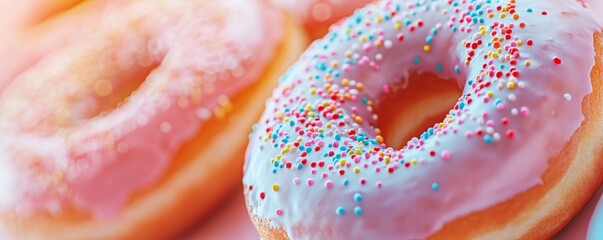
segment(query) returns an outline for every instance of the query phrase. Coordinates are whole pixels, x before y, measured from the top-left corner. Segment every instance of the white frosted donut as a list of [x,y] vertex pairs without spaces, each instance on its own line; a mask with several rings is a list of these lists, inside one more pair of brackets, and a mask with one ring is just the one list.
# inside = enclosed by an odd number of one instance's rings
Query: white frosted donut
[[[584,1],[468,0],[426,1],[383,0],[359,10],[320,40],[313,44],[283,78],[255,129],[248,150],[244,181],[250,214],[263,238],[339,239],[417,239],[454,237],[459,239],[481,237],[506,239],[550,237],[571,218],[595,191],[602,178],[591,173],[601,171],[603,150],[598,142],[603,136],[601,120],[602,82],[599,68],[594,68],[596,55],[600,65],[599,32],[603,29],[600,8],[594,9]],[[394,106],[383,106],[382,97],[397,91],[404,95],[408,85],[425,83],[412,77],[426,73],[451,80],[463,90],[443,120],[410,140],[399,150],[384,142],[379,109],[398,111],[419,106],[420,111],[432,112],[431,105],[410,101]],[[418,94],[438,97],[437,86],[428,87]],[[434,84],[449,84],[442,80]]]

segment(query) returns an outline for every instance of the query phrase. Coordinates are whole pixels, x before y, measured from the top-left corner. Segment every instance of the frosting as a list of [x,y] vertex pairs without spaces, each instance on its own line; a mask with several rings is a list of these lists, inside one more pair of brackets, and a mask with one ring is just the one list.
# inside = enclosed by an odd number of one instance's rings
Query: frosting
[[[254,128],[247,154],[244,182],[247,188],[251,214],[266,219],[275,227],[282,227],[291,238],[366,239],[423,239],[438,231],[448,222],[502,202],[543,182],[540,177],[548,167],[548,159],[557,155],[584,119],[581,107],[583,97],[592,91],[590,73],[594,63],[593,33],[601,30],[602,20],[595,15],[602,8],[592,9],[588,3],[573,0],[551,1],[478,0],[440,1],[436,0],[402,1],[377,1],[358,11],[309,48],[302,57],[283,77],[280,85],[268,102],[262,118]],[[378,116],[373,109],[395,84],[414,73],[432,73],[443,79],[454,78],[462,90],[462,95],[441,123],[436,124],[398,150],[388,147],[380,135]],[[390,106],[392,111],[407,106]]]
[[[135,192],[150,185],[159,179],[182,144],[196,135],[206,119],[223,116],[232,107],[227,99],[255,81],[272,58],[282,33],[278,24],[282,21],[279,13],[260,1],[184,1],[138,2],[104,17],[97,33],[43,60],[21,75],[6,88],[0,100],[0,211],[27,214],[39,212],[61,213],[64,208],[74,206],[89,212],[98,217],[115,217]],[[115,107],[111,107],[111,97],[124,90],[130,95]],[[135,92],[129,93],[133,80],[132,76],[147,77]]]

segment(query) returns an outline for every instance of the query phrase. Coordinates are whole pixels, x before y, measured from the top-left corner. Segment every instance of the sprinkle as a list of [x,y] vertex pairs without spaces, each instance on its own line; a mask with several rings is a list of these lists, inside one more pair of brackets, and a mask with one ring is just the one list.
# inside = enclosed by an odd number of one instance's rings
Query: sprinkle
[[273,184],[272,187],[273,191],[278,192],[280,187],[279,186],[278,184]]
[[308,186],[312,186],[314,184],[314,180],[310,178],[309,179],[308,178],[306,182]]
[[361,207],[357,206],[354,208],[354,214],[358,216],[361,215],[362,215],[363,211],[363,209]]
[[283,215],[283,210],[282,209],[278,209],[275,211],[276,215],[281,216]]
[[337,215],[341,215],[340,216],[344,214],[345,213],[345,209],[341,206],[337,207],[335,211]]
[[566,92],[563,96],[566,101],[571,101],[572,99],[572,98],[571,94],[567,93]]
[[362,194],[358,193],[355,193],[353,197],[355,202],[361,202],[363,198]]
[[325,187],[329,189],[331,189],[333,186],[333,182],[331,180],[327,180],[325,183]]
[[436,182],[435,182],[431,184],[431,189],[435,192],[437,192],[439,189],[439,184]]
[[560,58],[559,57],[555,57],[554,59],[554,63],[558,65],[560,65],[562,62]]

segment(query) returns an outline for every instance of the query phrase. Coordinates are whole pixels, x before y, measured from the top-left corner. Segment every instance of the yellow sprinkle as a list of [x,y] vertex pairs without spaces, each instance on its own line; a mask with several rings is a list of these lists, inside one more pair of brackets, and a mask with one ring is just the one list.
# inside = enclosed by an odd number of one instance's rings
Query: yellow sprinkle
[[279,188],[280,188],[278,184],[273,184],[272,187],[273,191],[277,192],[278,190],[279,192]]
[[388,164],[390,163],[391,158],[388,156],[386,156],[385,159],[385,163]]
[[364,42],[362,43],[366,42],[367,39],[366,36],[361,36],[360,40],[362,41],[360,42]]
[[326,128],[330,129],[331,127],[332,129],[332,125],[329,123],[327,123],[326,126]]
[[355,152],[356,155],[360,155],[362,153],[361,149],[356,149]]
[[356,173],[359,173],[360,172],[360,168],[358,167],[354,167],[353,171]]
[[282,157],[282,155],[278,154],[276,156],[277,161],[278,159],[279,161]]
[[506,13],[501,13],[500,16],[500,18],[505,18],[506,17]]
[[530,60],[526,60],[525,62],[525,66],[529,67],[530,65],[531,67],[531,61]]
[[431,48],[430,45],[425,45],[423,48],[424,51],[426,52],[430,52]]
[[494,14],[493,13],[489,13],[488,16],[488,18],[493,18],[494,16]]
[[518,40],[517,43],[518,46],[522,46],[523,45],[523,41],[522,40]]
[[515,83],[514,82],[510,82],[507,84],[507,88],[512,90],[513,89],[515,88]]
[[493,97],[493,92],[489,91],[487,93],[488,98],[489,97]]
[[340,166],[342,166],[342,167],[346,165],[347,161],[344,159],[343,158],[340,162]]
[[345,78],[342,80],[342,85],[344,86],[348,86],[350,82],[349,79]]
[[395,28],[398,30],[400,30],[402,26],[402,24],[398,21],[396,21],[395,24]]
[[418,162],[418,160],[416,159],[412,159],[411,161],[412,165],[416,165]]

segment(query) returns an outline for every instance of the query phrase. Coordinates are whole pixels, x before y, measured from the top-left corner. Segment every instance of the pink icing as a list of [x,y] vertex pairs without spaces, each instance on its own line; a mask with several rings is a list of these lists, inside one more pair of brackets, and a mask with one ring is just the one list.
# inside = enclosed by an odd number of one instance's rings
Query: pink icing
[[[542,183],[541,176],[546,169],[550,158],[556,156],[584,119],[581,108],[582,98],[592,91],[590,73],[594,63],[593,33],[602,30],[603,20],[596,16],[603,8],[592,8],[575,0],[545,1],[518,0],[514,7],[507,1],[422,1],[384,0],[362,9],[335,28],[327,36],[313,44],[283,78],[282,83],[267,104],[267,109],[256,127],[248,148],[244,182],[249,189],[248,201],[254,215],[268,220],[274,227],[282,227],[291,238],[328,239],[423,239],[438,231],[446,224],[458,218],[492,206]],[[444,79],[454,78],[464,92],[444,121],[411,140],[400,151],[379,143],[374,127],[378,127],[378,118],[369,102],[378,105],[381,97],[400,81],[413,73],[431,72]],[[494,37],[503,39],[499,47]]]
[[[161,177],[181,145],[193,137],[203,127],[203,122],[228,106],[228,98],[255,81],[272,58],[282,33],[279,13],[261,1],[137,1],[104,17],[99,32],[48,57],[15,79],[0,98],[0,212],[34,213],[39,211],[60,213],[65,205],[73,205],[98,217],[116,217],[133,193],[155,182]],[[134,71],[150,65],[156,65],[141,86],[119,106],[99,115],[107,89],[119,90],[130,79],[116,76],[120,72]]]

